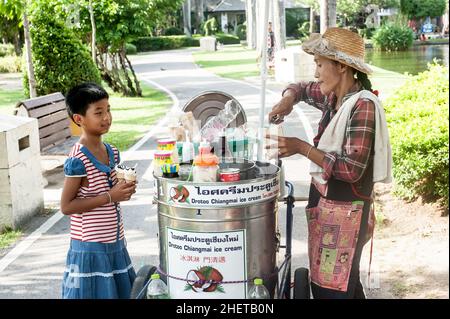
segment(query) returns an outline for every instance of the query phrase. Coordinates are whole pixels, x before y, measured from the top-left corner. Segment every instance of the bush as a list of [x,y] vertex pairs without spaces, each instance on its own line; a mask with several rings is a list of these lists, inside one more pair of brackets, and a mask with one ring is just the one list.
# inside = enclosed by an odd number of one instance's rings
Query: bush
[[222,43],[223,45],[234,44],[240,44],[240,40],[239,37],[230,34],[218,33],[214,35],[215,36],[218,42]]
[[150,51],[165,50],[175,49],[185,47],[200,46],[199,39],[185,36],[161,36],[159,37],[142,37],[137,39],[132,42],[137,48],[138,52]]
[[21,72],[21,67],[22,63],[21,62],[21,57],[13,56],[8,56],[4,57],[0,57],[0,73],[14,73]]
[[423,72],[407,81],[387,102],[385,106],[387,119],[389,125],[393,155],[393,172],[396,184],[396,193],[407,199],[412,199],[420,195],[426,200],[432,201],[440,200],[444,207],[448,207],[449,199],[449,157],[448,153],[449,141],[449,95],[448,68],[436,64],[430,66],[428,71]]
[[[39,11],[31,17],[31,27],[30,32],[33,40],[32,53],[36,83],[36,87],[38,95],[44,95],[56,92],[61,92],[64,94],[72,87],[82,82],[89,81],[101,84],[100,74],[96,66],[92,60],[91,55],[88,49],[78,38],[72,30],[67,28],[63,22],[56,19],[50,8],[46,8],[39,6]],[[27,72],[24,72],[24,86],[25,94],[29,97],[29,91]]]
[[392,24],[386,24],[377,30],[372,37],[373,42],[375,47],[382,50],[391,51],[405,50],[412,46],[414,37],[414,33],[409,27],[400,25]]
[[376,30],[376,28],[365,28],[363,29],[358,29],[358,33],[364,38],[367,39],[371,39],[373,36]]
[[303,41],[308,38],[310,34],[309,31],[310,27],[310,23],[309,21],[305,21],[298,29],[298,36],[301,41]]
[[11,44],[0,44],[0,57],[10,56],[15,55],[14,46]]
[[241,40],[246,40],[246,26],[245,24],[241,24],[237,26],[236,34],[240,41]]
[[286,10],[286,36],[298,38],[299,37],[298,30],[299,32],[299,27],[303,25],[303,23],[309,21],[309,11],[308,9],[300,8],[295,8],[297,9],[292,9]]
[[203,25],[205,35],[208,36],[214,35],[218,30],[218,26],[217,21],[214,16],[205,22],[204,27]]
[[167,36],[180,35],[184,35],[184,31],[176,27],[170,27],[166,29],[165,28],[164,35]]
[[127,56],[129,54],[135,54],[137,53],[137,49],[136,46],[130,43],[126,43],[126,52]]

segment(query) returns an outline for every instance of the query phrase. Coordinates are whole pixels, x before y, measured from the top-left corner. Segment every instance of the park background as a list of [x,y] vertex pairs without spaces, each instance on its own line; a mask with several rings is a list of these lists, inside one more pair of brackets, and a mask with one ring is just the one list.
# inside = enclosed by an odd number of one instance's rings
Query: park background
[[[19,101],[58,92],[66,93],[71,86],[87,80],[103,84],[111,94],[115,124],[104,138],[124,152],[145,135],[149,128],[164,116],[171,103],[166,93],[140,80],[132,65],[147,53],[162,50],[191,50],[194,61],[199,67],[225,78],[259,83],[264,24],[261,18],[265,3],[270,3],[269,19],[274,25],[276,55],[290,49],[299,50],[302,41],[312,32],[323,32],[327,27],[334,26],[349,28],[364,37],[366,44],[366,61],[374,67],[372,82],[381,95],[388,119],[394,158],[394,184],[377,188],[377,237],[380,250],[385,250],[386,263],[395,258],[389,254],[393,246],[404,245],[410,253],[407,258],[422,259],[423,268],[416,268],[412,276],[404,260],[392,267],[392,282],[384,292],[374,291],[373,297],[393,297],[448,298],[448,252],[444,253],[443,240],[448,241],[448,15],[448,0],[405,1],[393,0],[282,1],[238,0],[232,1],[182,0],[106,0],[96,1],[44,0],[24,1],[1,1],[0,6],[0,114],[12,115]],[[0,238],[1,255],[5,255],[27,234],[28,226],[24,225],[2,227]],[[198,49],[203,37],[215,37],[217,46],[213,52]],[[277,88],[287,84],[277,80],[276,67],[268,71],[268,80]],[[42,214],[47,217],[57,211],[57,204],[47,204]],[[425,267],[434,262],[444,263],[440,270],[432,273]]]

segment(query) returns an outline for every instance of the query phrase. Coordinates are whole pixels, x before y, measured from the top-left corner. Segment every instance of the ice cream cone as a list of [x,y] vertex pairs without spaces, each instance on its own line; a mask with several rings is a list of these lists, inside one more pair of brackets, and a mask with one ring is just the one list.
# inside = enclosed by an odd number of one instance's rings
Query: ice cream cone
[[129,168],[126,168],[124,176],[126,182],[135,182],[137,178],[137,175],[136,170],[137,169],[128,167]]
[[119,165],[116,166],[116,171],[118,182],[122,182],[125,181],[125,166],[119,164]]

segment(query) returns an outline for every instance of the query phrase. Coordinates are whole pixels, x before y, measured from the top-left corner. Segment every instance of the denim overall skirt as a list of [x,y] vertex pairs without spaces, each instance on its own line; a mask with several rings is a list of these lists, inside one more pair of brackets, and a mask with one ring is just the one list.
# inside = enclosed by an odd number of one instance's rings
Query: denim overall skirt
[[[131,262],[126,246],[125,238],[119,239],[119,230],[120,224],[118,221],[117,228],[116,241],[112,243],[86,242],[74,239],[71,239],[70,248],[67,255],[66,264],[66,268],[64,272],[62,286],[62,299],[129,299],[131,290],[136,274]],[[112,187],[111,171],[114,165],[107,170],[108,166],[104,165],[105,167],[98,168],[107,173],[109,185]],[[86,149],[85,153],[93,163],[99,164]],[[120,206],[116,205],[118,220],[120,222]],[[112,152],[108,144],[108,152]]]

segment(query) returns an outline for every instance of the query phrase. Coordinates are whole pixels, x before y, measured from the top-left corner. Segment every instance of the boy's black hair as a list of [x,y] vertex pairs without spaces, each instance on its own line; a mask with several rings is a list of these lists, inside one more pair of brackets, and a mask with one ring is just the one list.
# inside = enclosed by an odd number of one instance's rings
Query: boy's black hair
[[85,82],[74,87],[70,89],[65,98],[67,110],[69,115],[72,119],[74,114],[78,114],[85,115],[89,104],[94,103],[103,99],[110,97],[104,88],[95,83],[89,82]]

